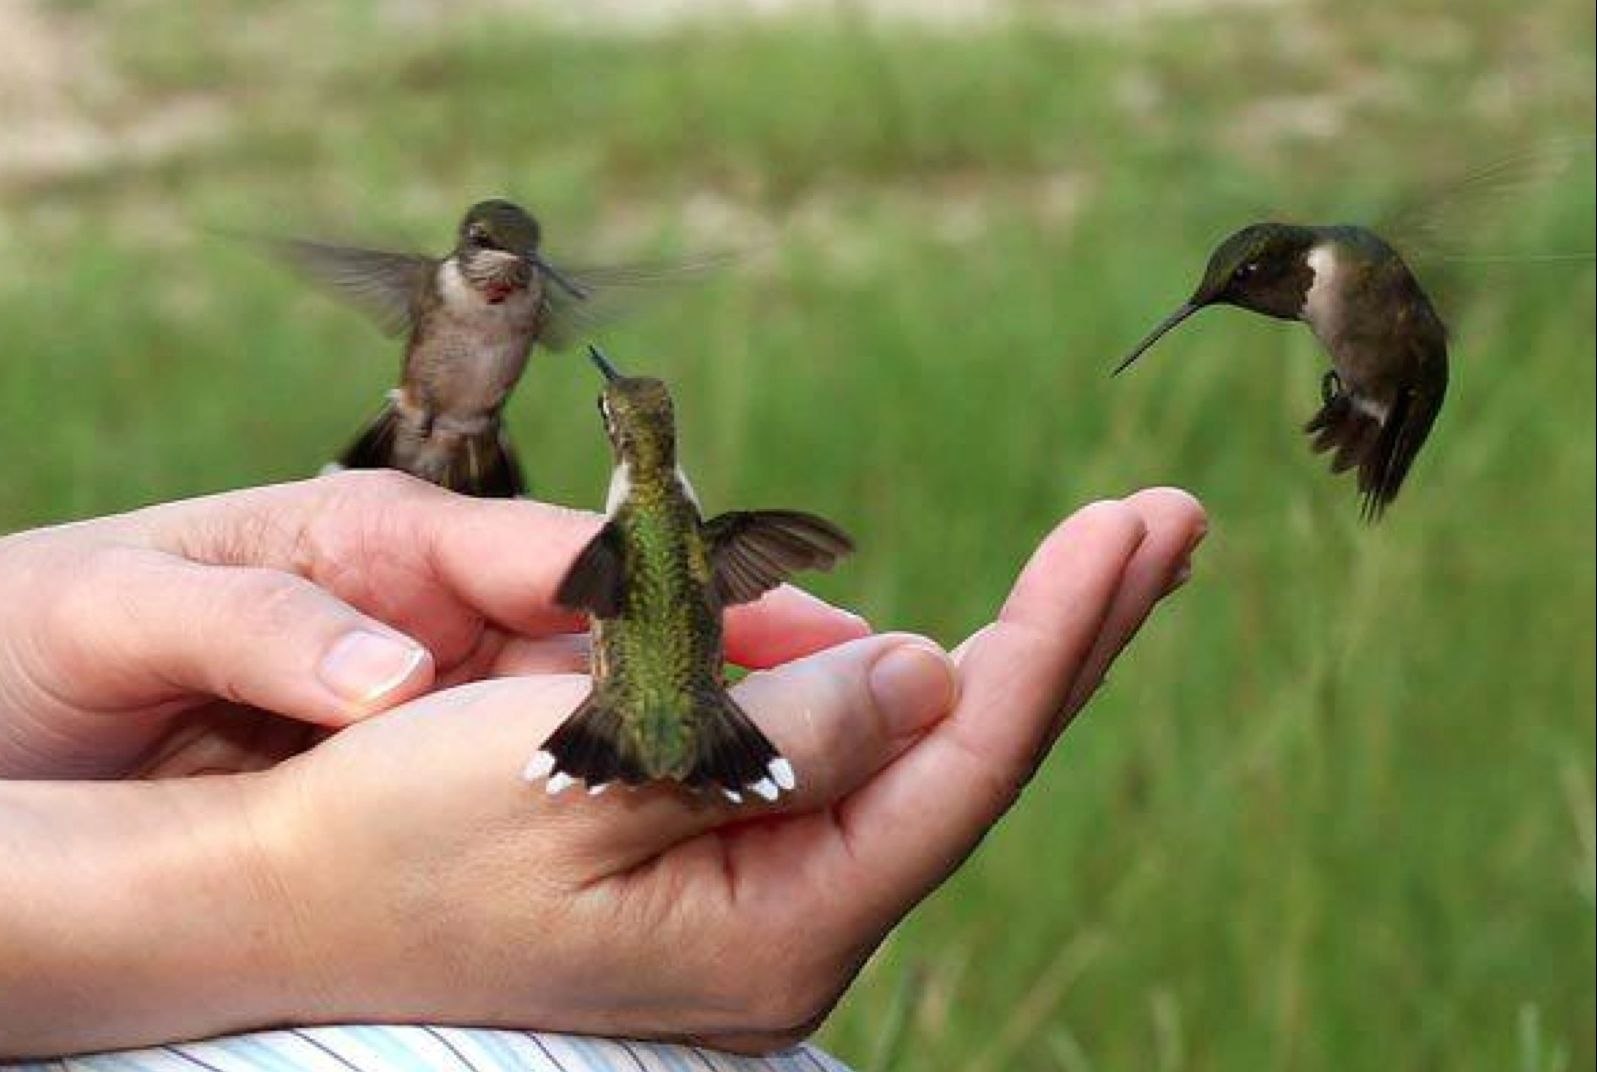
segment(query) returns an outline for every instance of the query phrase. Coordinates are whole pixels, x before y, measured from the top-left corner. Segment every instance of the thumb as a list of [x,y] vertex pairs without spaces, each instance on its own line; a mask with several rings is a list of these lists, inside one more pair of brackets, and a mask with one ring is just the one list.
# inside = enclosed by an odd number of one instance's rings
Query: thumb
[[144,549],[119,549],[105,555],[116,559],[69,589],[63,601],[64,635],[76,641],[67,649],[65,675],[75,691],[90,691],[105,708],[124,709],[174,702],[200,695],[222,698],[310,722],[339,726],[417,695],[431,684],[435,668],[429,651],[414,640],[357,611],[318,586],[295,575],[271,569],[202,565]]

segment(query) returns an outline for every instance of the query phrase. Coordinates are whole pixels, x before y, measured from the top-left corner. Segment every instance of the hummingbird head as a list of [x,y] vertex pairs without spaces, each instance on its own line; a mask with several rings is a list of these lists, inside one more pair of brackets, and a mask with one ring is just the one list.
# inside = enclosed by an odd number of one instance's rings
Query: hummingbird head
[[1202,308],[1220,304],[1232,305],[1277,318],[1294,319],[1300,317],[1315,274],[1306,259],[1316,240],[1313,232],[1304,227],[1268,222],[1247,226],[1224,239],[1212,254],[1199,285],[1190,298],[1150,332],[1116,368],[1115,373],[1123,371],[1169,331]]
[[597,403],[617,461],[628,464],[636,471],[674,469],[676,463],[674,410],[670,394],[664,382],[656,378],[624,376],[614,367],[597,347],[589,346],[589,356],[607,380]]
[[459,226],[458,243],[461,250],[494,250],[522,255],[536,251],[541,241],[541,228],[537,221],[520,206],[504,199],[491,199],[477,203],[468,209]]
[[471,206],[462,219],[458,231],[455,255],[462,272],[473,285],[501,299],[510,291],[527,286],[534,271],[546,276],[580,301],[587,293],[547,262],[540,253],[541,227],[532,215],[515,203],[502,199],[489,199]]

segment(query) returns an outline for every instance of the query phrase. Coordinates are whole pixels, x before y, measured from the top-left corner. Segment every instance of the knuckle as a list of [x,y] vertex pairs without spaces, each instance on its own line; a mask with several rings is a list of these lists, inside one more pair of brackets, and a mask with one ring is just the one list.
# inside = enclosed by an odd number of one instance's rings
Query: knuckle
[[72,561],[67,568],[45,570],[44,612],[43,633],[51,644],[88,646],[115,628],[115,623],[133,609],[128,606],[129,580],[148,565],[148,553],[132,547],[110,545],[96,548]]
[[393,469],[358,469],[341,471],[323,478],[328,495],[335,501],[346,501],[389,503],[426,496],[440,491],[436,487],[408,474]]
[[424,543],[426,530],[440,503],[452,494],[400,471],[389,470],[349,470],[321,478],[324,484],[318,506],[309,517],[295,548],[295,567],[299,573],[320,580],[339,579],[350,570],[370,565],[376,559]]
[[229,583],[232,590],[229,595],[234,606],[261,628],[276,630],[304,620],[313,610],[314,597],[309,583],[290,574],[268,569],[239,569],[234,571]]

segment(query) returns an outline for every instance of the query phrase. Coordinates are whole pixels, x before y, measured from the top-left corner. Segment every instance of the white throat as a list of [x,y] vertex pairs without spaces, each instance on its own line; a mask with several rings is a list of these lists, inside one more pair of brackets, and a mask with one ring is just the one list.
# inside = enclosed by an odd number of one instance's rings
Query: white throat
[[[633,484],[629,463],[623,460],[614,467],[607,494],[605,512],[608,517],[613,518],[622,505],[626,502],[631,493]],[[695,508],[703,512],[696,492],[685,472],[679,465],[676,469],[675,474],[679,489]]]
[[629,463],[621,461],[614,467],[607,495],[605,510],[607,517],[614,518],[617,512],[631,494],[632,482]]
[[1326,243],[1312,247],[1306,256],[1306,264],[1313,273],[1313,280],[1307,292],[1300,316],[1323,338],[1327,332],[1333,330],[1339,310],[1337,283],[1340,267],[1333,244]]

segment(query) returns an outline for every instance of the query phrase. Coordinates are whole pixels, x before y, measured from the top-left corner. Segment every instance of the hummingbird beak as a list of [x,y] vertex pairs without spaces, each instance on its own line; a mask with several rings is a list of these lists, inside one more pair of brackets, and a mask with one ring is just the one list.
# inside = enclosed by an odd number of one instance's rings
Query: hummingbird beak
[[592,295],[588,289],[579,285],[554,267],[538,253],[534,250],[528,250],[522,255],[543,274],[551,279],[570,296],[579,301],[585,301]]
[[1115,369],[1112,374],[1117,376],[1131,365],[1161,338],[1171,330],[1203,307],[1204,305],[1190,301],[1181,306],[1154,328]]
[[605,377],[607,381],[614,382],[622,378],[622,374],[612,365],[600,349],[595,345],[590,344],[588,348],[590,359]]

